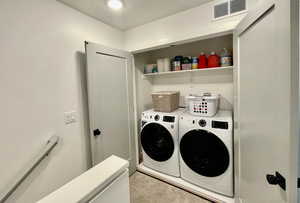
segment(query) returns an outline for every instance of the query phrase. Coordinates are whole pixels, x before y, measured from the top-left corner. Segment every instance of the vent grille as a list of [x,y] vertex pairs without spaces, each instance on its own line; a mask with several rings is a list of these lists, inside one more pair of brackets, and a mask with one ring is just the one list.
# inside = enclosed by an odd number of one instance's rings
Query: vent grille
[[231,13],[236,13],[241,11],[246,10],[246,0],[230,0],[230,13],[233,14]]
[[246,0],[215,0],[214,9],[213,8],[214,14],[214,18],[217,19],[223,17],[230,16],[233,14],[235,14],[246,10],[246,4],[247,6]]
[[224,2],[226,3],[221,3],[217,5],[214,6],[214,17],[217,18],[221,17],[226,16],[229,14],[228,7],[228,2]]

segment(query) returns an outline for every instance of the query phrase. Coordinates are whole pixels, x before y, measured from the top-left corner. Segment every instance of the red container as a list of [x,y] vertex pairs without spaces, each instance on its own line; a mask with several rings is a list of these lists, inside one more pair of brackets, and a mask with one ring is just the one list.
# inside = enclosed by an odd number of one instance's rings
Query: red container
[[220,66],[220,57],[214,52],[212,52],[210,56],[208,58],[208,66],[209,68],[218,67]]
[[199,69],[206,68],[207,68],[207,59],[206,55],[202,52],[198,58],[198,67]]

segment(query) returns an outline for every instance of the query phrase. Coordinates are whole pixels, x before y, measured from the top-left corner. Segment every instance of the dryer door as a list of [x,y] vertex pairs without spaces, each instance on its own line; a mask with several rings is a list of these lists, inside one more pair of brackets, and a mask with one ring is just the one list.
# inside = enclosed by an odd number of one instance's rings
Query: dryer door
[[174,152],[174,142],[171,133],[163,126],[159,124],[155,123],[150,123],[143,128],[141,132],[141,144],[146,154],[152,159],[156,161],[162,162],[167,160],[170,159]]
[[204,130],[193,130],[186,133],[182,138],[180,142],[180,150],[181,156],[187,166],[192,170],[198,174],[203,176],[210,177],[216,177],[222,175],[226,171],[229,166],[230,158],[229,152],[227,148],[223,142],[214,134]]

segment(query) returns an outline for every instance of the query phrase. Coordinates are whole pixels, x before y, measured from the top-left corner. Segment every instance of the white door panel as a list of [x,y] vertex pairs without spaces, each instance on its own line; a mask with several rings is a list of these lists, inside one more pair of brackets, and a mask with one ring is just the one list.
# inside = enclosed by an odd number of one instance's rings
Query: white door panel
[[[289,9],[289,1],[285,0],[266,0],[264,4],[258,9],[250,13],[237,28],[236,34],[238,53],[238,81],[239,86],[238,91],[238,128],[236,132],[239,138],[240,148],[239,160],[240,170],[239,184],[240,196],[244,203],[276,203],[291,202],[296,196],[295,192],[296,186],[295,184],[296,176],[294,172],[296,168],[295,149],[297,147],[294,142],[297,130],[297,126],[293,125],[294,112],[298,107],[295,101],[298,101],[298,97],[292,93],[298,86],[297,82],[298,78],[293,76],[294,71],[298,72],[298,67],[292,67],[291,49],[290,21],[287,17]],[[278,186],[270,185],[266,179],[266,174],[275,174],[276,170],[286,178],[286,191]]]
[[99,53],[95,57],[95,61],[92,63],[98,64],[98,68],[93,69],[93,79],[94,91],[93,98],[95,102],[92,113],[94,114],[94,126],[101,131],[101,135],[94,138],[98,145],[99,149],[101,149],[101,153],[98,153],[95,157],[95,161],[97,164],[113,154],[122,158],[128,160],[130,156],[129,149],[129,130],[128,107],[127,83],[126,72],[127,72],[126,59],[113,56],[110,56]]
[[136,164],[135,163],[134,148],[131,152],[134,140],[133,138],[134,134],[133,125],[134,120],[133,113],[132,72],[132,57],[130,53],[118,50],[108,48],[92,43],[86,43],[87,64],[88,88],[89,109],[90,125],[93,162],[94,165],[102,161],[111,155],[115,155],[130,161],[131,174],[133,172]]

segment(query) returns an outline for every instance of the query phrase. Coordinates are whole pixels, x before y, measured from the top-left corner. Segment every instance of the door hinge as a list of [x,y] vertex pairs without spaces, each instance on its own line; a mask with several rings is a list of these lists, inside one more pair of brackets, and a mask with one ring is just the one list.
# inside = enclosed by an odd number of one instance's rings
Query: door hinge
[[266,175],[267,182],[272,185],[279,185],[285,192],[286,188],[286,179],[278,172],[276,172],[275,175]]

